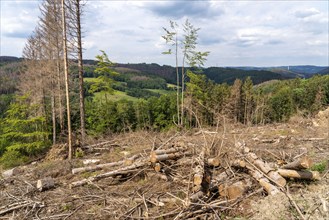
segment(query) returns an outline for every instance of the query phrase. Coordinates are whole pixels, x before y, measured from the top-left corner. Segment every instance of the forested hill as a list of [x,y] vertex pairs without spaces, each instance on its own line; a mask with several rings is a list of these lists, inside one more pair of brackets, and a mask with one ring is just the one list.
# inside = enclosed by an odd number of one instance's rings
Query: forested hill
[[[235,78],[244,79],[250,76],[254,84],[258,84],[267,81],[275,79],[280,79],[278,80],[294,78],[294,76],[287,76],[276,73],[270,71],[260,70],[243,70],[231,68],[213,67],[208,68],[203,68],[201,72],[205,75],[210,79],[217,83],[224,83],[233,84]],[[154,63],[150,64],[140,63],[142,64],[116,64],[116,66],[136,70],[146,74],[154,74],[161,77],[165,79],[170,83],[176,83],[176,73],[175,68],[167,65],[160,66],[160,65]],[[179,72],[182,70],[179,68]]]
[[324,66],[304,65],[299,65],[295,66],[288,66],[268,67],[234,67],[237,69],[246,70],[250,71],[251,70],[257,70],[261,71],[262,70],[274,72],[281,74],[281,75],[296,78],[296,77],[307,78],[311,77],[315,74],[325,75],[328,74],[328,67]]
[[[258,84],[267,81],[275,79],[282,80],[300,77],[301,78],[307,78],[312,75],[317,73],[323,75],[329,74],[328,67],[309,66],[305,65],[303,66],[294,66],[288,67],[284,66],[280,67],[229,67],[225,68],[221,67],[211,67],[202,69],[202,73],[206,75],[210,79],[217,83],[224,83],[233,84],[235,78],[244,79],[250,76],[254,84]],[[151,75],[160,77],[164,79],[169,83],[176,83],[176,72],[174,67],[166,65],[161,65],[153,63],[151,64],[142,63],[136,64],[121,64],[119,63],[114,66],[119,72],[138,73],[138,75],[144,75],[149,76]],[[22,58],[7,56],[0,56],[0,66],[3,67],[9,63],[21,62]],[[92,67],[97,63],[93,60],[84,60],[84,64]],[[93,68],[86,69],[86,76],[93,77]],[[7,69],[11,67],[7,67]]]
[[318,74],[323,75],[328,75],[329,73],[329,67],[328,67],[324,69],[319,72],[318,73]]

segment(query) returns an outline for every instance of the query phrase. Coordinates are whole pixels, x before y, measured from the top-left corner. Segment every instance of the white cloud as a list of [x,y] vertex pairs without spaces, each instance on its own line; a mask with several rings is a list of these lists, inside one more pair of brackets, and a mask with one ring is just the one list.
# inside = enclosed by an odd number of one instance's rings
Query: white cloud
[[314,8],[309,8],[307,9],[294,11],[296,12],[294,13],[296,17],[301,18],[305,18],[310,17],[321,13],[320,12],[318,9]]
[[[218,1],[194,1],[190,2],[182,1],[105,1],[91,0],[87,2],[83,19],[85,58],[93,59],[102,50],[107,51],[110,58],[116,62],[133,63],[140,62],[166,64],[174,65],[174,58],[160,54],[167,48],[160,36],[164,34],[161,27],[167,27],[171,18],[181,24],[187,17],[197,27],[202,28],[199,32],[199,49],[211,52],[206,65],[210,66],[214,65],[227,66],[252,65],[260,66],[265,65],[281,65],[304,64],[328,65],[328,11],[329,3],[325,1]],[[38,17],[38,1],[1,1],[1,55],[11,55],[20,56],[24,43],[23,38],[29,35],[34,30]]]

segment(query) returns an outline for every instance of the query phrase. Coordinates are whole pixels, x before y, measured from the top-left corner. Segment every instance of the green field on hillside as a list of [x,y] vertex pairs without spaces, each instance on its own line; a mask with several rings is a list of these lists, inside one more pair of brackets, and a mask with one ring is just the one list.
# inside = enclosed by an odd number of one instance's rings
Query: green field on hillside
[[[131,101],[135,101],[139,99],[140,98],[133,97],[129,95],[125,92],[124,91],[114,90],[114,93],[111,94],[107,93],[107,99],[113,101],[117,101],[123,99],[125,99]],[[175,93],[175,91],[176,85],[172,84],[167,84],[167,87],[171,89],[167,90],[161,89],[145,89],[143,90],[147,90],[157,94],[163,95],[167,95]],[[105,101],[106,99],[106,93],[102,92],[97,92],[93,95],[95,99]],[[88,83],[95,83],[99,80],[96,78],[84,78],[84,81]],[[114,84],[126,87],[128,85],[124,82],[119,82],[115,81]]]

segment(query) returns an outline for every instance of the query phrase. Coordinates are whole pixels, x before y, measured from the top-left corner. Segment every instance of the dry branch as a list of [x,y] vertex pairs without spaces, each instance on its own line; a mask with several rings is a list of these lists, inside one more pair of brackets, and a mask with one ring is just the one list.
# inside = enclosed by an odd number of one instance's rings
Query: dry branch
[[43,203],[39,202],[24,200],[23,200],[11,204],[0,207],[0,216],[5,214],[9,212],[15,211],[15,210],[27,207],[43,207],[44,205]]

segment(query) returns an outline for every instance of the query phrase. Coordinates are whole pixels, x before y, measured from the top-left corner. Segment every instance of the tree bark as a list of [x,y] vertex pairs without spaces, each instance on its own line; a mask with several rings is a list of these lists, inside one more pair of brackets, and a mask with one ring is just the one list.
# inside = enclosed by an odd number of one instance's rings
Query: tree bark
[[37,188],[39,191],[43,191],[53,188],[55,185],[54,180],[50,177],[46,177],[48,178],[40,179],[37,181]]
[[82,48],[82,44],[81,25],[81,9],[80,0],[76,0],[76,9],[77,29],[78,51],[78,62],[79,82],[79,99],[80,115],[80,119],[81,139],[81,143],[84,144],[85,142],[86,131],[85,128],[85,116],[84,97],[84,88],[83,71],[83,67]]
[[84,172],[90,172],[107,168],[124,165],[129,165],[133,164],[133,161],[138,158],[138,155],[134,155],[133,157],[127,158],[127,159],[115,162],[108,163],[95,165],[91,166],[76,168],[72,169],[72,174],[76,174]]
[[146,165],[148,161],[144,160],[139,160],[141,161],[137,161],[133,164],[129,166],[121,168],[116,170],[101,174],[95,175],[97,176],[90,177],[86,179],[80,180],[82,181],[77,181],[70,184],[70,187],[73,188],[75,187],[84,185],[90,182],[96,181],[102,179],[111,177],[122,174],[127,174],[135,171],[139,168]]
[[174,152],[176,153],[172,153],[166,154],[168,153],[158,155],[156,154],[151,154],[150,158],[150,162],[154,163],[167,160],[173,159],[177,159],[182,157],[188,153],[185,152]]
[[240,197],[252,186],[251,181],[249,181],[248,179],[245,181],[239,181],[232,184],[221,184],[218,186],[218,190],[220,195],[226,197],[230,200],[234,200]]
[[208,165],[215,167],[221,166],[220,165],[220,158],[219,157],[215,157],[213,158],[209,158],[207,162],[208,162]]
[[69,81],[68,64],[68,60],[67,41],[66,24],[65,5],[64,7],[65,1],[66,0],[62,0],[62,17],[63,37],[63,41],[64,61],[64,68],[65,78],[66,98],[67,117],[68,135],[68,159],[71,160],[72,158],[72,137],[71,124],[70,107],[69,88]]
[[204,149],[203,149],[200,154],[198,158],[197,159],[197,166],[195,167],[194,174],[195,172],[193,182],[195,186],[201,186],[203,179],[205,170],[204,172],[204,170],[205,162],[204,164],[205,157],[204,159],[205,154]]
[[308,171],[306,170],[300,171],[285,169],[278,169],[278,173],[282,176],[288,178],[304,179],[309,180],[320,180],[320,176],[319,172],[315,171]]
[[283,166],[281,167],[284,169],[291,169],[295,170],[308,169],[312,166],[312,160],[307,157],[302,157],[304,158],[300,158],[294,161]]

